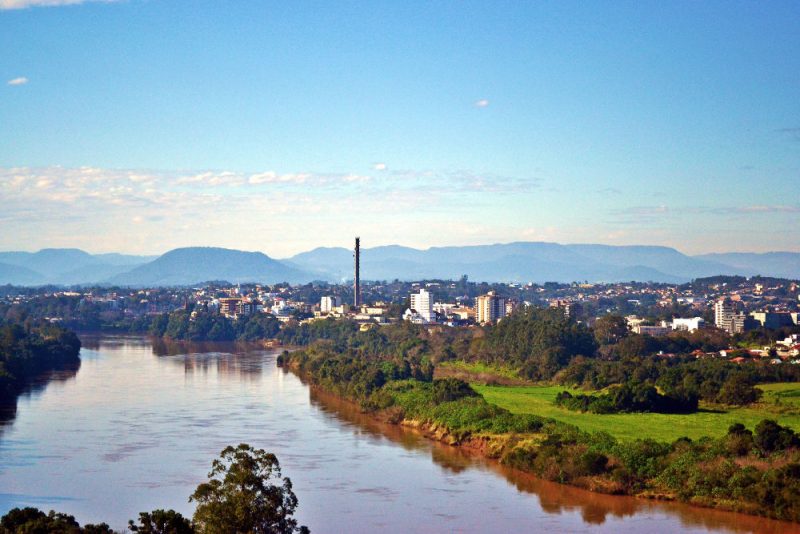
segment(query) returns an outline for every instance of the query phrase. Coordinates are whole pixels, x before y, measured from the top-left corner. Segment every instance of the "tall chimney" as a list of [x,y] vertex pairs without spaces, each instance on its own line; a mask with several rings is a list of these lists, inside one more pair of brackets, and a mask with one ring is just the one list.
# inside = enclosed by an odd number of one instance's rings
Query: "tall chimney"
[[360,238],[356,236],[355,240],[354,259],[354,266],[355,270],[354,277],[354,305],[357,309],[361,304],[360,287]]

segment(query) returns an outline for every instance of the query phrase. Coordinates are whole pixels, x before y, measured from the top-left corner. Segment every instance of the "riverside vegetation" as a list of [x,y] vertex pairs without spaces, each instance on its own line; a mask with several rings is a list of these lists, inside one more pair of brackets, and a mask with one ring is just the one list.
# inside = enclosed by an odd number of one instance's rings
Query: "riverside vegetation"
[[[516,413],[487,401],[474,386],[456,377],[434,378],[434,364],[454,360],[512,371],[517,377],[564,385],[575,393],[561,396],[563,405],[576,402],[578,410],[599,403],[590,415],[602,429],[606,411],[638,412],[643,419],[660,415],[641,411],[667,411],[671,417],[689,417],[683,412],[698,412],[701,406],[750,405],[761,396],[757,384],[797,382],[800,377],[796,366],[776,366],[754,361],[738,365],[715,359],[698,359],[689,353],[716,345],[715,334],[678,334],[662,340],[630,335],[621,329],[616,318],[607,319],[592,330],[565,317],[556,310],[528,309],[517,313],[491,328],[429,330],[404,324],[363,331],[347,321],[321,321],[293,328],[294,343],[307,345],[301,350],[280,355],[279,362],[322,388],[360,404],[363,409],[386,421],[412,426],[432,438],[476,450],[503,463],[541,477],[599,492],[669,499],[798,522],[800,518],[800,439],[792,428],[767,417],[751,426],[733,422],[718,437],[680,437],[669,442],[655,439],[621,439],[604,430],[587,431],[571,424],[533,413]],[[606,388],[606,392],[581,398],[575,387]],[[653,355],[653,349],[676,348],[674,357],[664,358]],[[484,386],[499,390],[515,388]],[[639,435],[648,436],[644,426]]]
[[80,341],[73,332],[45,322],[39,323],[29,322],[0,324],[0,403],[7,404],[14,402],[17,396],[35,378],[43,373],[70,365],[74,366],[80,363],[79,353],[81,345]]

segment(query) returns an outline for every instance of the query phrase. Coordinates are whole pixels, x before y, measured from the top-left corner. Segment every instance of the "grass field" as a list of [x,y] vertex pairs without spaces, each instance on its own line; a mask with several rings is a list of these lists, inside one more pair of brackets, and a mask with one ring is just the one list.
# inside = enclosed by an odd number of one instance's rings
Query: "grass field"
[[705,405],[701,403],[701,410],[696,413],[686,415],[645,413],[600,415],[570,411],[556,406],[553,402],[557,393],[565,390],[577,392],[560,386],[494,386],[472,385],[489,402],[505,408],[514,413],[530,413],[573,424],[586,431],[605,431],[620,439],[651,438],[660,441],[671,442],[680,437],[685,436],[695,439],[705,436],[717,437],[725,434],[732,423],[741,422],[751,429],[763,419],[769,418],[800,431],[800,383],[779,383],[759,386],[764,392],[762,400],[752,407],[732,408]]

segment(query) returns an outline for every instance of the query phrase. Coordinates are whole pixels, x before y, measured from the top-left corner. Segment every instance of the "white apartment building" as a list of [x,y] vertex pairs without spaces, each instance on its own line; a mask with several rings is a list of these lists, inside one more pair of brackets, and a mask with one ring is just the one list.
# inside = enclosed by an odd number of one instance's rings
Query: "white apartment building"
[[320,303],[320,312],[324,314],[331,313],[336,307],[340,305],[339,297],[333,296],[322,296]]
[[433,301],[431,293],[424,289],[420,289],[418,293],[411,293],[410,298],[411,304],[410,309],[416,311],[422,319],[429,323],[435,321],[435,316],[433,308]]
[[715,326],[726,331],[731,331],[732,323],[734,315],[734,308],[732,302],[729,300],[724,298],[718,300],[714,305]]
[[677,318],[673,319],[671,326],[672,330],[693,332],[697,330],[705,327],[705,320],[701,317],[695,317],[691,318]]

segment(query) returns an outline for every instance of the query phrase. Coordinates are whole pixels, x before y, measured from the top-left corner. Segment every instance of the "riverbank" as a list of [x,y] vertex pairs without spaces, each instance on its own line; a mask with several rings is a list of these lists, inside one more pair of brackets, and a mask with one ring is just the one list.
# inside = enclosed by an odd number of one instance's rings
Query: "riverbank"
[[454,446],[422,432],[418,427],[390,422],[376,414],[365,412],[359,404],[312,385],[309,390],[312,405],[352,425],[359,435],[370,435],[378,439],[387,439],[410,451],[428,451],[433,461],[447,471],[462,472],[472,466],[505,479],[519,491],[536,494],[538,503],[551,513],[563,516],[578,510],[588,524],[597,527],[619,519],[645,513],[649,515],[667,512],[680,517],[680,530],[703,528],[722,529],[726,532],[772,534],[800,534],[800,524],[689,504],[674,500],[670,501],[623,495],[613,495],[584,489],[571,485],[552,482],[504,464],[484,453],[480,447],[470,447],[464,444]]
[[354,402],[380,420],[414,429],[433,440],[470,450],[514,468],[546,479],[596,492],[663,500],[676,500],[694,505],[800,522],[800,453],[794,432],[777,424],[759,423],[755,432],[734,425],[724,437],[662,443],[650,439],[621,441],[604,432],[589,433],[569,424],[531,414],[517,414],[488,403],[465,383],[453,378],[426,381],[413,379],[408,373],[392,379],[381,370],[388,362],[370,362],[321,351],[298,351],[288,357],[287,366],[327,391]]

